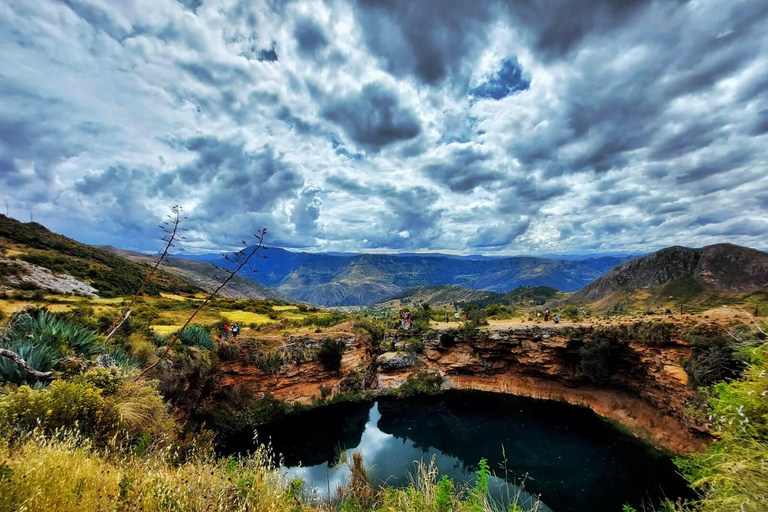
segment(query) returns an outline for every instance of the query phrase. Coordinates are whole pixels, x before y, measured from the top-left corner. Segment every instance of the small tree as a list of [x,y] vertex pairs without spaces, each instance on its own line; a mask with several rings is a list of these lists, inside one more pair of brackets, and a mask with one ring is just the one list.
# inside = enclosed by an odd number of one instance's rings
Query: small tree
[[336,372],[340,371],[343,352],[345,348],[344,342],[340,340],[333,340],[329,339],[324,341],[318,353],[318,360],[326,371],[332,371]]

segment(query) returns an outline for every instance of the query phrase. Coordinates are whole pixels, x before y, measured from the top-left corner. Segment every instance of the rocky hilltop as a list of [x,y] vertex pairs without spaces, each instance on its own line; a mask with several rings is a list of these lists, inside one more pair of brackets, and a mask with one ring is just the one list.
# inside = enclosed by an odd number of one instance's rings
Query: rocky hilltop
[[644,257],[638,258],[611,270],[573,295],[570,300],[574,302],[589,303],[601,300],[618,291],[625,290],[652,289],[679,280],[686,279],[689,288],[740,293],[754,292],[768,287],[768,254],[757,250],[730,244],[717,244],[698,249],[677,246],[664,249]]

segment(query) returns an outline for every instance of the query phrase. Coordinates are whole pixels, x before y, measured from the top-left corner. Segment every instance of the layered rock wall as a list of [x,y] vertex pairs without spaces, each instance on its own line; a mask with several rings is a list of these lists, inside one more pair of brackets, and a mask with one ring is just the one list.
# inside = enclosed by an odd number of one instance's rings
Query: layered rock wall
[[[275,375],[266,375],[240,358],[221,363],[217,384],[219,391],[235,385],[247,388],[258,395],[269,392],[278,398],[297,402],[310,403],[336,389],[344,377],[353,371],[363,372],[367,389],[382,392],[397,389],[411,376],[423,371],[435,372],[443,376],[444,388],[472,389],[559,400],[588,407],[606,418],[617,421],[636,434],[675,452],[686,453],[699,448],[708,441],[696,433],[686,414],[687,405],[697,398],[681,365],[690,355],[690,346],[676,339],[661,346],[652,346],[635,340],[622,345],[613,363],[614,369],[609,381],[595,384],[581,371],[579,349],[591,340],[592,328],[532,328],[480,333],[469,338],[457,337],[447,349],[436,338],[424,338],[424,353],[416,354],[396,350],[384,352],[371,344],[366,336],[348,335],[338,336],[346,345],[340,372],[328,372],[317,362],[285,364]],[[308,341],[298,337],[287,340],[287,346]]]

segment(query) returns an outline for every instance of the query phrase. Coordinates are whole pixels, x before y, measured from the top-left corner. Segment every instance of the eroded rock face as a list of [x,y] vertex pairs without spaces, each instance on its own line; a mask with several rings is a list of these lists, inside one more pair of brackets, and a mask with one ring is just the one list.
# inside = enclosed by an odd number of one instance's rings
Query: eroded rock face
[[404,352],[388,352],[379,356],[376,360],[377,365],[381,372],[386,372],[408,369],[414,366],[418,360],[416,354]]
[[[690,432],[693,426],[685,414],[688,404],[698,396],[689,388],[687,375],[680,364],[691,356],[687,343],[674,339],[661,347],[632,341],[622,346],[614,363],[614,371],[608,382],[595,384],[581,371],[579,349],[591,340],[593,328],[543,327],[527,327],[479,334],[469,339],[458,337],[451,348],[443,348],[437,340],[424,338],[424,354],[393,352],[380,353],[363,337],[341,336],[347,347],[343,356],[341,373],[328,373],[318,363],[286,364],[275,376],[267,376],[241,359],[221,364],[217,386],[221,389],[235,385],[244,386],[256,393],[270,392],[278,398],[307,403],[321,397],[321,386],[326,390],[336,388],[343,377],[351,371],[365,371],[367,389],[385,391],[398,388],[413,374],[426,370],[441,373],[446,388],[474,389],[561,400],[589,407],[602,416],[618,421],[640,436],[647,438],[675,452],[684,453],[699,449],[707,440]],[[296,344],[311,345],[313,340],[295,339]]]

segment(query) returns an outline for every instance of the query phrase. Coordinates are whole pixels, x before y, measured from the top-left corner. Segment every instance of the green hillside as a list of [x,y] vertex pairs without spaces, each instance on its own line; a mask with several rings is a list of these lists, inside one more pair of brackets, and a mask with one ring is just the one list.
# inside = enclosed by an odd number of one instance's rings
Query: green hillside
[[[113,297],[133,294],[138,289],[150,268],[148,264],[139,264],[52,232],[40,224],[32,222],[24,223],[0,214],[0,256],[8,260],[18,260],[47,269],[56,274],[67,274],[94,287],[102,297]],[[171,293],[198,293],[201,289],[178,277],[163,271],[159,271],[144,290],[147,295],[156,296],[162,292]],[[5,267],[12,269],[6,273],[21,272],[19,266],[6,263]]]

